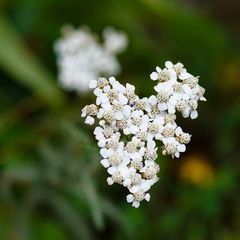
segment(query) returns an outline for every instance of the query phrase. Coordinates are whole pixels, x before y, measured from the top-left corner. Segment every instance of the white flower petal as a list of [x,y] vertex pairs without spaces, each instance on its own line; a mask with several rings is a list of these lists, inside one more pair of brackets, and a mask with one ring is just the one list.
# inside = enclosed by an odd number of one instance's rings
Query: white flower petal
[[106,142],[106,140],[105,139],[101,139],[102,140],[99,140],[98,145],[101,149],[102,148],[105,146]]
[[140,129],[136,126],[132,125],[129,130],[130,130],[131,135],[132,134],[136,134],[139,130]]
[[116,168],[114,167],[109,167],[107,170],[108,173],[112,175],[115,173],[116,173]]
[[110,165],[108,160],[107,159],[103,159],[99,162],[103,165],[104,168],[108,168]]
[[89,125],[93,125],[95,122],[94,118],[89,116],[87,116],[86,120],[85,118],[85,123]]
[[157,65],[156,70],[159,74],[161,71],[162,71],[160,67],[158,66]]
[[192,119],[196,119],[198,116],[198,112],[196,111],[192,111],[190,115],[191,120]]
[[108,79],[110,83],[110,84],[114,84],[116,82],[116,78],[114,77],[109,77]]
[[179,136],[182,132],[182,131],[181,127],[177,127],[175,131],[176,135]]
[[174,114],[176,111],[174,105],[169,104],[168,107],[168,113],[170,114]]
[[129,117],[131,113],[131,107],[127,105],[125,106],[124,106],[123,110],[123,114],[127,117]]
[[112,178],[110,177],[108,177],[107,180],[108,185],[112,185],[114,182]]
[[156,72],[152,72],[150,75],[151,80],[153,80],[154,81],[159,79],[159,74]]
[[165,103],[159,103],[158,106],[158,108],[160,111],[164,111],[168,109],[168,105]]
[[116,112],[115,116],[116,120],[120,120],[124,118],[123,113],[119,111],[117,112]]
[[149,97],[149,103],[152,105],[156,105],[157,104],[157,100],[156,96],[153,95]]
[[140,206],[140,202],[138,201],[133,201],[132,206],[136,208],[138,208]]
[[125,178],[125,180],[123,182],[123,186],[128,187],[131,185],[131,179],[129,178]]
[[127,202],[129,203],[134,201],[134,197],[133,194],[128,194],[126,198]]
[[146,201],[150,201],[150,194],[148,193],[146,194],[145,195],[145,199]]
[[165,65],[168,69],[173,67],[173,63],[171,61],[167,61],[166,60]]
[[190,114],[190,112],[189,108],[185,108],[182,112],[182,116],[185,118],[188,118]]
[[157,92],[160,92],[158,91],[162,90],[162,84],[160,83],[157,84],[159,85],[154,86],[154,90]]
[[185,152],[186,150],[186,146],[184,144],[180,144],[177,146],[177,150],[180,152]]
[[181,74],[179,75],[179,79],[182,80],[184,80],[190,77],[191,75],[185,71],[181,72]]
[[89,83],[89,88],[93,89],[97,87],[97,81],[95,80],[90,80]]

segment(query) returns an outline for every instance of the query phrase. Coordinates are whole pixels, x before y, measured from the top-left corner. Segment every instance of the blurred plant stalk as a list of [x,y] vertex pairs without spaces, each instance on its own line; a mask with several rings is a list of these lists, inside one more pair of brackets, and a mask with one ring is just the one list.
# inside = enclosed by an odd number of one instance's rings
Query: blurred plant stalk
[[13,26],[9,22],[2,12],[0,10],[0,67],[16,81],[20,84],[32,91],[41,101],[51,107],[57,108],[63,105],[64,99],[63,95],[57,86],[48,70],[43,67],[39,62],[37,58],[24,46],[24,43],[21,38],[16,32]]

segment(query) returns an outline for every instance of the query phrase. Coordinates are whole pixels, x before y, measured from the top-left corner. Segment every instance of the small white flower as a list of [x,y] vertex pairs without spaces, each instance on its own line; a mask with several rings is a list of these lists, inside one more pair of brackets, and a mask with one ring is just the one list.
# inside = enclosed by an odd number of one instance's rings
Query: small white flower
[[108,159],[103,159],[99,162],[104,166],[102,167],[106,168],[110,167],[110,163],[109,163]]
[[140,202],[138,201],[133,201],[132,206],[136,208],[138,208],[140,206]]
[[145,195],[145,199],[146,201],[150,201],[150,194],[148,193],[146,194]]
[[108,185],[112,185],[114,182],[112,178],[110,177],[108,177],[107,180]]
[[85,123],[89,125],[93,125],[95,123],[95,119],[93,117],[87,116],[85,120]]
[[128,42],[128,41],[127,37],[125,33],[116,31],[114,28],[110,27],[107,28],[103,30],[105,31],[103,32],[105,43],[104,41],[104,46],[106,50],[107,51],[114,54],[119,53],[125,50],[127,46]]
[[129,118],[130,117],[132,108],[129,106],[127,105],[123,107],[123,113],[126,118]]
[[196,119],[198,116],[198,112],[196,111],[192,111],[190,115],[191,119]]
[[92,81],[92,79],[97,79],[101,74],[106,75],[117,74],[120,70],[120,66],[115,55],[125,50],[127,43],[127,38],[125,34],[117,31],[110,27],[104,30],[104,43],[102,44],[98,42],[93,33],[85,28],[74,29],[68,26],[64,28],[63,36],[54,43],[54,50],[57,56],[57,63],[59,70],[59,81],[62,87],[68,90],[75,90],[81,93],[85,93],[89,91],[89,88],[96,88],[96,82]]
[[134,197],[133,194],[128,194],[126,198],[128,203],[130,203],[134,201]]
[[95,80],[90,80],[89,83],[89,88],[95,89],[97,86],[97,81]]
[[150,78],[155,81],[156,80],[158,80],[159,76],[160,75],[156,72],[152,72],[150,75]]
[[150,96],[148,100],[151,105],[156,105],[158,101],[157,100],[156,96],[152,95],[153,96]]
[[173,63],[170,61],[166,61],[165,64],[166,68],[170,69],[173,68]]

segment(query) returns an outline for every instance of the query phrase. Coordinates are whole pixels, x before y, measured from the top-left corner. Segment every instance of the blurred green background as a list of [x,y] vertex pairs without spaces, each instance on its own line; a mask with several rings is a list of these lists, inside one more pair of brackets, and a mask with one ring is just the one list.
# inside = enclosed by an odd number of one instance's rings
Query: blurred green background
[[[54,0],[1,0],[0,5],[0,240],[14,240],[121,239],[179,239],[200,240],[205,239],[232,240],[240,239],[240,51],[240,0],[220,0],[216,1],[198,0],[90,0],[86,1]],[[200,83],[206,90],[207,102],[199,105],[199,119],[193,121],[184,119],[179,121],[184,130],[193,134],[192,140],[187,149],[180,159],[174,159],[159,157],[158,162],[161,167],[160,180],[151,190],[152,200],[148,203],[143,203],[139,209],[134,209],[125,200],[126,190],[117,184],[110,188],[106,182],[107,172],[99,165],[100,156],[91,132],[93,128],[85,127],[80,115],[81,108],[92,100],[92,96],[82,97],[74,93],[67,93],[58,87],[57,78],[56,59],[53,52],[53,43],[60,35],[60,28],[67,22],[76,26],[89,25],[92,30],[100,34],[105,26],[113,26],[126,32],[129,37],[129,48],[119,58],[123,71],[118,80],[135,84],[140,96],[151,95],[153,85],[150,81],[145,84],[156,65],[162,66],[165,60],[181,61],[192,74],[201,76]]]

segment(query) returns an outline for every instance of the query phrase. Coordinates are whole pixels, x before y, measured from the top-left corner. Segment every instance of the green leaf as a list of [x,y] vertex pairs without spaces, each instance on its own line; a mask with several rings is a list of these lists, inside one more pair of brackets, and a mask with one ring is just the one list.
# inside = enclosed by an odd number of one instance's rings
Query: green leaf
[[33,54],[25,47],[23,42],[20,37],[15,30],[0,11],[0,66],[15,80],[24,86],[28,88],[36,94],[36,96],[44,102],[51,106],[55,107],[60,106],[63,102],[63,96],[60,91],[57,87],[48,71],[41,65]]
[[90,208],[95,225],[98,229],[103,229],[104,226],[102,209],[101,208],[100,204],[100,200],[95,188],[94,184],[91,178],[86,174],[85,173],[82,179],[83,183],[82,181],[83,190],[87,199],[88,204]]
[[76,210],[72,207],[70,202],[69,202],[63,197],[55,192],[49,192],[46,197],[49,204],[50,204],[62,221],[68,228],[71,233],[74,237],[74,239],[80,239],[87,240],[91,239],[91,235],[90,228],[89,230],[87,223],[86,225],[86,220],[81,217],[80,213],[76,212]]
[[93,152],[97,152],[97,146],[92,144],[89,135],[80,128],[71,123],[64,120],[63,119],[60,123],[61,129],[66,132],[69,136],[78,141],[81,146],[82,147]]
[[62,227],[57,221],[53,221],[52,219],[39,218],[39,219],[32,221],[32,234],[35,240],[46,240],[46,238],[51,239],[63,240],[67,240],[68,238],[66,233]]
[[38,175],[37,171],[33,166],[24,164],[26,165],[14,166],[7,166],[4,172],[3,177],[3,182],[25,182],[30,182],[32,183],[37,180],[39,176]]
[[126,237],[130,237],[133,231],[131,222],[123,212],[124,211],[121,211],[114,205],[109,201],[106,199],[102,198],[100,202],[104,213],[106,215],[114,221],[120,228],[126,236]]
[[209,18],[200,13],[196,9],[192,8],[185,4],[180,1],[156,0],[139,0],[142,4],[148,8],[151,12],[157,16],[162,18],[162,21],[159,21],[161,25],[161,32],[164,32],[168,34],[168,38],[172,44],[171,45],[172,49],[176,44],[176,40],[182,47],[177,46],[174,50],[187,52],[195,57],[196,49],[198,49],[198,60],[194,59],[195,61],[204,59],[204,61],[208,58],[212,58],[216,59],[222,57],[224,52],[229,44],[229,40],[226,34],[219,25]]

